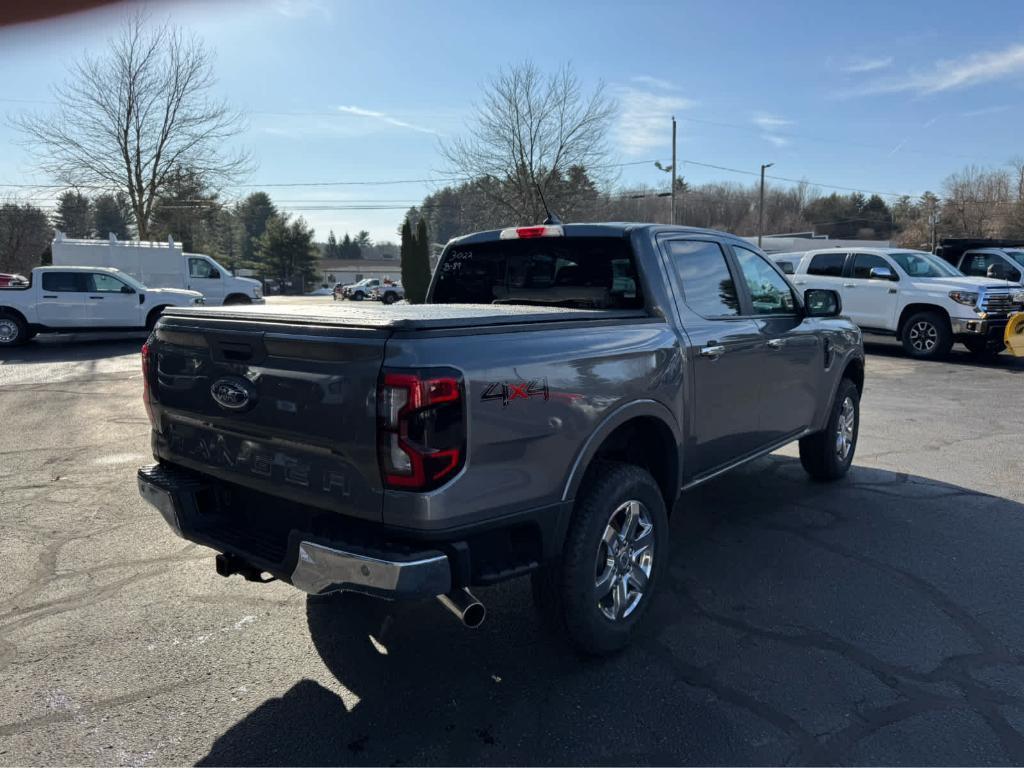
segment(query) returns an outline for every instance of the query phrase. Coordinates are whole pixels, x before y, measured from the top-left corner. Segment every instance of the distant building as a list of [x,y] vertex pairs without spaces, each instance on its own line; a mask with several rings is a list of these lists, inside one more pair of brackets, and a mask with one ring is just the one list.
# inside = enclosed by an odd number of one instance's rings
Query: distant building
[[398,282],[401,278],[401,265],[399,260],[395,259],[380,260],[358,259],[353,260],[321,259],[318,265],[321,281],[329,286],[339,283],[344,284],[350,284],[366,278],[374,278]]
[[[762,241],[762,249],[767,253],[785,253],[832,248],[890,248],[891,242],[887,240],[870,240],[832,239],[824,235],[814,235],[810,233],[796,233],[783,235],[764,235]],[[757,244],[757,236],[742,238],[755,245]]]

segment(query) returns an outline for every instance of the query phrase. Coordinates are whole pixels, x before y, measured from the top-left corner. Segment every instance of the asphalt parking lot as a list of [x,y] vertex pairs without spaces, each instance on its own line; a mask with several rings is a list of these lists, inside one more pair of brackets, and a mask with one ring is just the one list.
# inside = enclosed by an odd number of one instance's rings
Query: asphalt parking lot
[[684,496],[674,513],[671,576],[656,604],[649,631],[630,650],[608,661],[582,661],[539,629],[524,581],[479,591],[490,615],[481,630],[466,631],[436,604],[394,606],[362,600],[312,600],[282,584],[258,585],[215,576],[211,552],[177,539],[136,493],[134,469],[148,460],[148,426],[140,398],[138,338],[40,339],[0,360],[0,764],[650,764],[1003,764],[1024,762],[1024,465],[1024,361],[1003,356],[997,365],[979,365],[960,352],[946,363],[910,362],[891,341],[870,344],[860,443],[853,472],[836,486],[810,483],[790,448]]

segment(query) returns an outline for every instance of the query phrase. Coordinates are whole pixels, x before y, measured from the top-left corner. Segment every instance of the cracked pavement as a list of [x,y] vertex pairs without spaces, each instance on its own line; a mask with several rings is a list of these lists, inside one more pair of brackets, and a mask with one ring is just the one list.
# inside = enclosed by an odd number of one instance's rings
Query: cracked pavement
[[1003,764],[1024,762],[1024,583],[1021,578],[1024,547],[1024,359],[979,366],[960,353],[947,363],[910,362],[890,341],[870,345],[859,449],[849,478],[832,486],[807,481],[791,447],[685,495],[673,515],[671,565],[642,638],[624,654],[606,661],[582,661],[539,628],[524,580],[478,591],[490,614],[480,631],[466,631],[434,603],[395,606],[354,597],[313,600],[282,584],[258,585],[215,576],[212,552],[177,539],[135,491],[134,468],[149,459],[137,353],[142,338],[46,339],[0,357],[0,765],[329,764]]

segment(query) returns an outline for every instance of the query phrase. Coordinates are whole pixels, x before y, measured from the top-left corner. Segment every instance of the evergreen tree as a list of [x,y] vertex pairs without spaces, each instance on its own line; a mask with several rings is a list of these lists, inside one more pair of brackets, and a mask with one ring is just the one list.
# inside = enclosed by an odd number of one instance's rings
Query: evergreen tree
[[250,195],[237,206],[236,215],[241,224],[243,232],[242,257],[244,261],[253,261],[256,257],[257,242],[263,234],[270,218],[278,214],[276,207],[267,193],[263,192],[255,192]]
[[[428,289],[431,275],[429,258],[430,246],[427,228],[425,219],[421,218],[417,223],[415,236],[411,232],[411,227],[409,227],[409,237],[410,241],[408,251],[411,257],[408,262],[403,252],[402,263],[403,284],[407,301],[413,304],[424,303]],[[405,238],[405,230],[403,226],[403,243]]]
[[56,229],[62,232],[67,236],[73,238],[88,238],[92,235],[93,223],[91,202],[86,196],[76,191],[67,190],[59,196],[57,211],[54,222]]
[[131,238],[130,228],[133,223],[130,204],[123,192],[119,192],[115,194],[103,194],[96,197],[92,202],[93,214],[93,228],[98,238],[105,239],[112,233],[120,240],[126,240]]
[[333,230],[331,230],[326,244],[325,253],[325,258],[335,260],[340,258],[339,246]]
[[256,255],[265,274],[279,281],[282,287],[293,292],[300,292],[309,284],[316,282],[316,266],[317,250],[313,242],[314,232],[301,217],[290,223],[285,215],[276,214],[268,219],[263,233],[257,242]]
[[415,303],[410,295],[410,291],[415,282],[414,269],[415,253],[415,242],[409,217],[405,217],[400,232],[400,263],[402,282],[408,302]]

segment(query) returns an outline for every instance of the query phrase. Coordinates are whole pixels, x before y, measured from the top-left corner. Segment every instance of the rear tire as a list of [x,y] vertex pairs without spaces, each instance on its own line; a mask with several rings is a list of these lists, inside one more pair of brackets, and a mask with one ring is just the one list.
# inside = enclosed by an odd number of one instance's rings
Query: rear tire
[[233,295],[226,298],[224,302],[224,306],[239,305],[247,305],[252,303],[249,297],[241,295]]
[[146,322],[146,331],[152,332],[162,312],[162,310],[166,308],[166,305],[154,308],[148,315]]
[[821,432],[799,439],[800,460],[805,470],[813,479],[821,481],[834,481],[846,475],[854,457],[859,431],[859,392],[853,381],[845,377],[839,385],[826,428]]
[[350,298],[355,301],[362,301],[365,297],[364,293],[360,292],[355,292],[357,293],[352,294]]
[[646,470],[633,464],[603,463],[593,471],[577,499],[561,557],[531,574],[534,603],[548,627],[566,636],[576,650],[589,655],[608,655],[628,645],[650,607],[660,576],[668,562],[668,518],[664,500],[657,484]]
[[937,360],[947,356],[953,344],[952,332],[948,318],[936,311],[923,311],[912,314],[903,324],[900,335],[904,350],[911,358],[926,360]]
[[381,300],[385,305],[389,305],[394,303],[398,299],[394,293],[388,292],[382,296]]
[[0,348],[18,346],[27,342],[35,334],[29,331],[28,327],[24,320],[17,315],[9,313],[0,313]]

